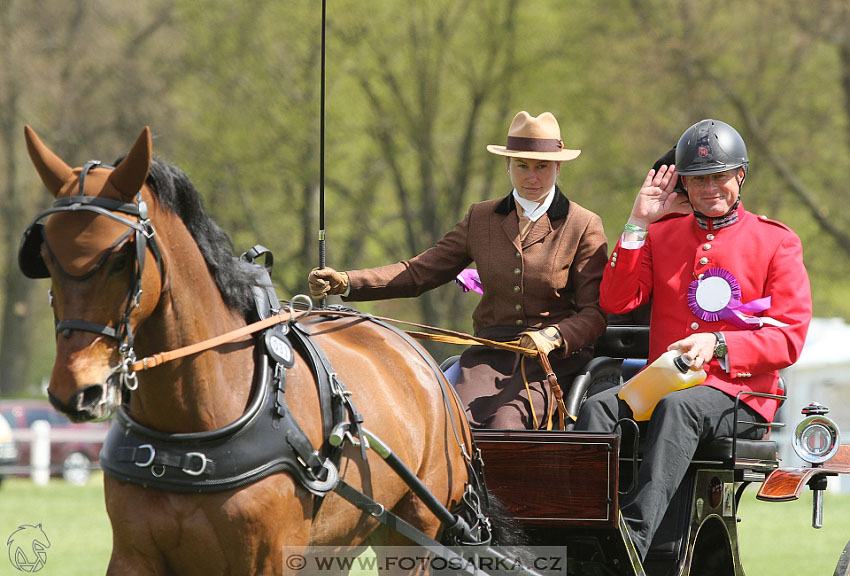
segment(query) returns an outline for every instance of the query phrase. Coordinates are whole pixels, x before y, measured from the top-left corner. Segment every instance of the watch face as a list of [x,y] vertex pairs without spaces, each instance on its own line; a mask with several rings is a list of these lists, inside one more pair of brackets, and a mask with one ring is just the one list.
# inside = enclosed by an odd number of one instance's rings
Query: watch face
[[715,348],[714,353],[716,357],[725,357],[728,351],[728,349],[726,344],[718,344]]

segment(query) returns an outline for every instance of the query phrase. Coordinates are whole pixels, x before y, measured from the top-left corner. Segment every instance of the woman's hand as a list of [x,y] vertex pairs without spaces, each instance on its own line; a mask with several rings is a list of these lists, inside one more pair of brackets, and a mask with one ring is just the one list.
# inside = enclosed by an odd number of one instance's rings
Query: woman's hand
[[348,275],[344,272],[339,272],[331,268],[328,267],[324,268],[314,268],[309,274],[308,279],[311,295],[315,298],[320,300],[325,298],[329,294],[341,294],[345,292],[348,286]]
[[520,337],[519,344],[522,348],[537,349],[538,353],[543,355],[547,355],[564,344],[563,338],[556,327],[552,326],[537,330],[529,330],[522,333]]

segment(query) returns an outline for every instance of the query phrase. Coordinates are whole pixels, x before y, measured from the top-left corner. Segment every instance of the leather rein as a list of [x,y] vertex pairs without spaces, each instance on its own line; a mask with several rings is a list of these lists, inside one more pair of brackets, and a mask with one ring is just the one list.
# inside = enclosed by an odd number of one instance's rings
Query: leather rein
[[[552,421],[555,405],[558,409],[558,426],[561,430],[565,429],[566,417],[572,417],[567,412],[563,398],[563,393],[547,356],[539,354],[537,350],[522,347],[514,342],[502,342],[490,340],[451,330],[397,319],[341,310],[313,309],[311,299],[303,295],[298,295],[293,298],[288,310],[218,336],[180,348],[155,354],[136,361],[126,366],[135,381],[135,372],[147,370],[166,363],[214,348],[279,324],[311,316],[325,316],[363,318],[370,318],[380,321],[411,326],[432,331],[428,332],[405,331],[411,336],[420,339],[466,345],[483,345],[522,354],[522,375],[527,391],[528,383],[525,371],[525,357],[536,357],[541,364],[554,401],[549,403],[546,428],[551,430],[554,425]],[[294,306],[297,301],[303,301],[307,306],[305,310],[297,311]],[[532,403],[530,403],[535,428],[540,428]]]
[[[302,311],[288,310],[218,336],[193,344],[173,350],[154,354],[136,361],[128,366],[133,371],[143,371],[188,356],[212,349],[251,334],[264,330],[277,324],[283,324],[291,319],[296,320],[309,316],[326,316],[364,318],[371,318],[380,321],[413,326],[434,331],[441,334],[432,334],[416,332],[406,332],[416,338],[462,344],[484,345],[515,352],[534,357],[538,356],[537,350],[524,348],[512,342],[498,342],[446,329],[384,317],[340,310],[320,309],[313,309],[309,298],[301,294],[293,298],[293,303],[302,300],[308,303],[308,308]],[[547,372],[551,372],[550,366]]]

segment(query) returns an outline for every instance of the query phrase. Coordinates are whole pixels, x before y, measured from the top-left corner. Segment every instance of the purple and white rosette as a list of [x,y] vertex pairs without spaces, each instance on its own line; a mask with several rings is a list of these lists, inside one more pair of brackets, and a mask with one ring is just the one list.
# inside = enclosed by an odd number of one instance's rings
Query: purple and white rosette
[[777,326],[787,326],[787,324],[769,317],[760,317],[751,315],[767,310],[771,303],[771,297],[765,297],[746,303],[741,303],[741,291],[739,282],[731,272],[719,267],[707,269],[701,279],[695,280],[689,285],[687,299],[690,310],[699,318],[707,322],[725,321],[740,329],[751,330],[760,328],[766,324]]

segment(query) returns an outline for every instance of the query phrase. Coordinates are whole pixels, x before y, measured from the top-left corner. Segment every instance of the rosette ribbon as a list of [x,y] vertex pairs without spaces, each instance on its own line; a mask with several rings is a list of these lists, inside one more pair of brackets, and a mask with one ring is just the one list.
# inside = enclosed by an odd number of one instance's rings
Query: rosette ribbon
[[761,298],[745,303],[741,302],[741,291],[739,283],[732,273],[721,267],[708,269],[701,279],[692,281],[689,286],[687,298],[689,308],[699,318],[707,322],[725,321],[742,330],[755,330],[765,325],[784,326],[788,324],[766,316],[754,316],[752,315],[769,309],[771,302],[771,296]]

